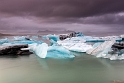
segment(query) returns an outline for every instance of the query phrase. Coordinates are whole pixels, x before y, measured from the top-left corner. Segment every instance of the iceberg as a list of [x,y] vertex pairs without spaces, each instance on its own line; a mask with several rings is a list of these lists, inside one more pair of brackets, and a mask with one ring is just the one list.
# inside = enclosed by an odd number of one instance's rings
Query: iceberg
[[120,36],[124,42],[124,34],[122,35],[120,35]]
[[39,44],[44,43],[42,41],[38,41],[32,40],[33,41],[29,40],[25,40],[21,41],[14,41],[9,43],[16,44],[28,44],[39,43]]
[[54,46],[49,46],[48,51],[47,57],[52,58],[56,58],[60,59],[58,58],[62,59],[60,58],[66,58],[64,59],[69,58],[74,58],[75,57],[71,52],[64,48],[65,47],[60,46],[52,45]]
[[72,32],[74,33],[66,34],[60,34],[59,36],[60,40],[64,40],[68,38],[76,37],[80,37],[85,40],[87,41],[85,42],[101,42],[113,40],[119,41],[123,41],[122,40],[124,37],[124,35],[118,36],[110,36],[100,37],[86,36],[82,34],[84,33],[80,32]]
[[80,37],[84,36],[82,32],[75,32],[76,37]]
[[110,60],[123,60],[124,58],[124,54],[123,54],[119,56],[117,55],[119,54],[114,54],[116,55],[112,55],[110,58]]
[[29,47],[31,52],[32,52],[41,58],[46,58],[48,46],[46,43],[41,43],[43,44],[34,44],[34,45]]
[[93,55],[99,58],[101,57],[102,58],[107,58],[111,60],[123,60],[124,58],[124,48],[122,43],[120,48],[120,46],[117,46],[121,44],[119,43],[114,43],[117,41],[112,40],[114,41],[104,41],[106,42],[99,44],[101,43],[96,43],[93,45],[93,49],[88,50],[86,53],[89,54]]
[[19,41],[26,40],[28,39],[24,36],[15,36],[14,39],[14,41]]
[[120,41],[122,41],[122,38],[118,36],[111,36],[101,37],[97,37],[87,36],[83,36],[84,40],[86,40],[86,42],[101,42],[113,40]]
[[57,42],[59,40],[59,36],[54,34],[55,35],[48,34],[50,35],[43,36],[43,39],[47,39],[48,38],[53,40]]
[[85,43],[84,44],[85,40],[80,37],[71,37],[73,38],[68,38],[64,40],[60,41],[57,41],[58,45],[60,45],[71,51],[81,52],[85,52],[93,47],[91,46],[93,45],[89,45]]
[[49,45],[45,43],[39,44],[35,44],[37,43],[33,44],[29,44],[28,48],[24,48],[20,50],[29,50],[30,52],[34,52],[33,53],[41,58],[73,58],[76,57],[72,54],[71,53],[71,52],[64,48],[65,47],[55,45],[49,46],[47,46]]
[[3,39],[0,39],[0,44],[7,43],[9,42],[9,39],[7,38]]
[[110,51],[111,47],[115,42],[115,40],[111,41],[106,41],[95,47],[87,51],[86,53],[91,55],[95,55],[97,57],[102,57],[103,56]]

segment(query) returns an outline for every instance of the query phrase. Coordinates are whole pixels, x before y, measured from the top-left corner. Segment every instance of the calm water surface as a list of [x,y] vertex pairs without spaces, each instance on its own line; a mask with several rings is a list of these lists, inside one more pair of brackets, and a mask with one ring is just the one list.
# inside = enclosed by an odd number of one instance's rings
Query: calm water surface
[[28,56],[10,57],[11,56],[5,57],[0,57],[0,83],[112,83],[113,80],[123,80],[124,78],[124,61],[112,61],[105,59],[99,59],[94,57],[94,56],[83,54],[76,54],[75,52],[75,55],[77,55],[76,58],[72,59],[53,59],[49,58],[45,59],[41,59],[33,54]]

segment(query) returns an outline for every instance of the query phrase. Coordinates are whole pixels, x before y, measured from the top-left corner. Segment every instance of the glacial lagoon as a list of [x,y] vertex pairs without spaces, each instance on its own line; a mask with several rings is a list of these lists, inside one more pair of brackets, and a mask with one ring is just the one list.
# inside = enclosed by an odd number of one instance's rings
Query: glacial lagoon
[[110,59],[96,58],[97,57],[90,55],[85,54],[87,53],[81,53],[71,52],[76,56],[75,58],[67,59],[58,59],[48,58],[42,59],[35,55],[34,54],[21,56],[12,55],[4,56],[0,56],[0,83],[116,83],[115,81],[119,82],[120,81],[124,81],[124,60],[118,61],[119,60],[113,61],[108,60]]
[[50,58],[42,59],[32,54],[28,56],[9,56],[9,55],[5,57],[1,56],[0,59],[0,83],[115,83],[112,81],[117,80],[121,80],[121,82],[124,78],[124,61],[111,61],[107,59],[103,59],[97,58],[91,55],[87,55],[84,53],[73,53],[77,56],[73,59],[54,59]]

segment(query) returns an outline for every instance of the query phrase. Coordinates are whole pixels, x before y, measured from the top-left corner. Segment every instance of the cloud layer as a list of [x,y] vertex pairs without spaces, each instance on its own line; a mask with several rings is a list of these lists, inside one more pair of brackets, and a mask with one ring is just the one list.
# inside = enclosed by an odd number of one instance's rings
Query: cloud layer
[[123,30],[124,30],[123,26],[124,20],[124,0],[118,0],[120,1],[114,0],[0,0],[0,28],[1,30],[14,29],[20,29],[18,30],[24,29],[31,30],[47,29],[54,28],[58,28],[62,29],[63,28],[70,29],[72,28],[73,30],[77,29],[81,29],[82,26],[83,31],[86,26],[86,29],[92,28],[92,25],[101,26],[101,31],[103,28],[103,23],[104,25],[114,25],[115,24]]
[[114,0],[0,0],[0,12],[3,13],[15,15],[29,15],[41,17],[84,17],[100,15],[105,14],[112,13],[116,13],[124,11],[124,0],[118,0],[120,1]]

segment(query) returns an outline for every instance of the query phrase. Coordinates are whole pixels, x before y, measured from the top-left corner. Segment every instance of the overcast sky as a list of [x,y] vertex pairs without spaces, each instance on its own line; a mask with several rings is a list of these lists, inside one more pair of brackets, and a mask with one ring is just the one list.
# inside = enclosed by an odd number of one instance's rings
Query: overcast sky
[[32,30],[55,29],[60,29],[60,30],[64,29],[71,30],[84,31],[88,31],[94,29],[97,31],[101,31],[112,30],[124,32],[124,0],[0,0],[0,30],[7,30],[5,31],[12,30]]

